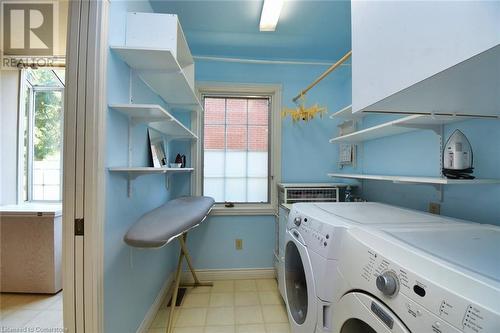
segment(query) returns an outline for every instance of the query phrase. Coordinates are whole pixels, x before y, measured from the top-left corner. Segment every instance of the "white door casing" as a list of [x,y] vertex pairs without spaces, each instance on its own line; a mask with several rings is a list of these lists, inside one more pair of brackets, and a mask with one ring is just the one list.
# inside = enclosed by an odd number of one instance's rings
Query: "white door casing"
[[103,291],[102,284],[104,201],[104,174],[106,89],[107,26],[109,1],[74,0],[70,2],[68,20],[64,130],[63,167],[64,188],[63,195],[63,285],[64,325],[68,332],[103,332]]

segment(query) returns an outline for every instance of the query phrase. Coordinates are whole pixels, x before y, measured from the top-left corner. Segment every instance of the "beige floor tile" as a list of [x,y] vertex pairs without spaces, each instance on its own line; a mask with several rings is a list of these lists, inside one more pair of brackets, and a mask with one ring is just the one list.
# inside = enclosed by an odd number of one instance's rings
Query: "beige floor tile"
[[287,323],[288,321],[287,315],[284,306],[278,305],[265,305],[261,307],[264,315],[264,321],[267,323]]
[[260,306],[244,306],[240,307],[235,307],[235,316],[236,324],[240,325],[243,324],[254,324],[263,323],[262,311]]
[[211,292],[213,287],[209,286],[201,286],[197,287],[189,288],[188,292],[193,294],[196,293],[209,293]]
[[236,332],[239,333],[266,333],[265,326],[262,324],[252,324],[250,325],[243,325],[237,326],[237,328]]
[[63,309],[63,304],[62,297],[59,298],[61,299],[58,299],[54,302],[50,304],[47,308],[47,310],[57,310],[62,311]]
[[259,305],[259,298],[257,293],[255,292],[237,292],[234,294],[235,298],[235,306],[242,306]]
[[278,289],[277,281],[274,279],[260,279],[256,280],[257,287],[259,291],[277,291]]
[[[175,327],[173,331],[173,333],[204,333],[204,327],[202,326],[196,326],[194,327]],[[164,331],[163,333],[165,333]]]
[[234,292],[234,281],[232,280],[222,280],[220,281],[214,281],[214,284],[211,291],[213,293],[230,293]]
[[212,307],[224,307],[233,306],[234,304],[234,294],[232,293],[211,293],[210,297],[209,306]]
[[290,333],[290,327],[288,323],[274,323],[272,324],[265,324],[266,330],[267,333]]
[[235,283],[235,291],[238,292],[253,292],[257,291],[257,286],[255,280],[236,280]]
[[3,327],[14,328],[24,327],[27,323],[38,315],[41,312],[37,310],[28,310],[20,309],[15,311],[14,311],[7,315],[3,318],[1,324]]
[[281,305],[283,304],[282,299],[278,291],[266,291],[262,292],[262,290],[259,294],[260,303],[263,305]]
[[205,293],[193,293],[195,294],[188,293],[182,303],[182,307],[186,308],[201,307],[207,307],[209,303],[210,295],[211,294]]
[[207,309],[205,308],[181,308],[179,312],[179,316],[176,320],[174,326],[179,327],[205,326],[205,324]]
[[39,312],[39,314],[32,319],[26,323],[26,327],[35,328],[33,329],[42,328],[48,329],[51,328],[62,328],[63,324],[63,312],[56,310],[44,310]]
[[234,307],[218,307],[216,308],[208,308],[207,314],[206,325],[214,326],[215,325],[235,325],[234,311]]
[[205,329],[204,333],[235,333],[235,326],[231,325],[227,326],[206,326]]
[[44,310],[48,308],[51,304],[62,299],[57,295],[47,295],[25,294],[10,294],[7,296],[5,301],[2,301],[2,309],[21,309],[40,310]]
[[7,305],[9,300],[13,297],[13,294],[7,293],[0,293],[0,309],[2,309]]

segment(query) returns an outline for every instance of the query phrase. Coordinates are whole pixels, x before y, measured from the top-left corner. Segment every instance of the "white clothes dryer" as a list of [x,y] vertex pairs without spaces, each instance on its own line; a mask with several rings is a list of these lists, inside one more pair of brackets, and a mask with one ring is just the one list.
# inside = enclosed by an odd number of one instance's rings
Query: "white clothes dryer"
[[338,299],[335,303],[331,321],[332,333],[379,333],[383,332],[440,333],[500,333],[500,228],[475,224],[455,226],[430,226],[422,228],[388,228],[384,230],[351,228],[344,236],[344,244],[337,269]]
[[427,225],[435,225],[455,223],[460,223],[439,216],[377,203],[299,203],[293,205],[289,217],[285,242],[285,268],[281,283],[284,287],[285,297],[292,333],[307,333],[328,331],[331,327],[330,319],[332,315],[333,303],[336,299],[337,293],[336,270],[343,242],[343,236],[347,230],[354,227],[367,228],[380,228],[389,226],[396,228],[407,226],[423,227]]

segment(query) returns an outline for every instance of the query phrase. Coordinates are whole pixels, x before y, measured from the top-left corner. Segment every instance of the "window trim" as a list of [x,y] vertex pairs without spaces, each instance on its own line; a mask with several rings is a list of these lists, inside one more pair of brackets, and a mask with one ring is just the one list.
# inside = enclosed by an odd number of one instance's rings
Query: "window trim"
[[[212,82],[199,82],[197,85],[198,100],[202,101],[204,95],[236,96],[265,96],[270,98],[271,107],[269,146],[271,150],[269,168],[269,203],[235,203],[233,208],[224,207],[224,204],[216,204],[212,212],[213,215],[273,215],[277,213],[278,203],[278,196],[277,185],[280,181],[281,177],[281,108],[282,98],[281,96],[282,86],[274,84],[243,84]],[[203,122],[204,112],[193,113],[192,122],[192,127],[200,139],[196,149],[192,151],[191,158],[195,167],[192,177],[192,193],[198,195],[202,195],[203,182],[203,163],[202,159],[203,153]]]
[[[33,146],[34,128],[35,96],[37,92],[41,92],[54,91],[61,92],[62,98],[61,111],[64,117],[64,95],[65,87],[58,75],[54,71],[54,74],[63,86],[34,86],[27,80],[27,70],[20,70],[20,81],[19,85],[20,89],[18,108],[19,112],[18,117],[18,169],[17,181],[18,183],[18,203],[32,202],[35,203],[58,203],[62,202],[63,196],[63,159],[62,155],[64,134],[61,131],[61,136],[60,181],[60,200],[33,200]],[[25,107],[25,98],[29,96],[28,123],[25,123],[24,118],[26,110]],[[28,165],[27,184],[24,181],[24,164],[26,161]],[[28,148],[24,144],[24,132],[26,128],[28,132]],[[27,161],[24,160],[24,150],[27,149],[26,154]],[[28,96],[25,95],[28,87],[30,91]],[[64,118],[61,120],[61,126],[64,126]],[[26,199],[23,194],[26,186]],[[51,70],[51,67],[45,69]]]

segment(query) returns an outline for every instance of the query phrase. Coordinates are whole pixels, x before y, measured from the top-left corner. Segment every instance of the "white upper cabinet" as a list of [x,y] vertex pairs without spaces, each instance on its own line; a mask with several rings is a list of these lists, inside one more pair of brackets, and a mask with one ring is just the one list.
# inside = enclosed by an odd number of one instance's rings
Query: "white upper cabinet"
[[500,115],[500,1],[352,1],[352,96],[352,112],[367,111],[477,115]]
[[136,72],[143,81],[156,93],[163,98],[170,107],[177,110],[192,111],[198,111],[203,108],[195,93],[195,64],[177,16],[172,14],[142,13],[130,12],[127,17],[125,45],[111,45],[111,49]]

